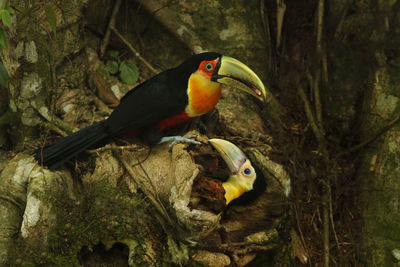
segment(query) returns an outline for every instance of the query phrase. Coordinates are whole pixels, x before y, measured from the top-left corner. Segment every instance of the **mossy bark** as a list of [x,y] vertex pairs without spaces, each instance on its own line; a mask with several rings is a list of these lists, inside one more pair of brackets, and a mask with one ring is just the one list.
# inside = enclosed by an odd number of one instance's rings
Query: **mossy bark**
[[[104,72],[104,65],[94,56],[99,39],[94,34],[83,31],[87,21],[91,26],[91,14],[111,10],[113,1],[92,2],[84,1],[56,1],[49,4],[56,14],[57,32],[53,32],[44,9],[45,2],[38,2],[36,7],[31,7],[29,1],[18,1],[14,7],[17,11],[10,49],[1,53],[11,78],[8,92],[7,107],[17,119],[7,122],[6,142],[0,143],[2,147],[13,148],[12,152],[0,150],[6,156],[1,158],[0,203],[1,224],[7,228],[0,231],[0,263],[6,265],[34,266],[39,265],[72,266],[105,261],[86,257],[103,244],[106,251],[122,245],[123,266],[179,264],[190,263],[194,259],[204,264],[231,263],[233,255],[237,264],[245,264],[255,257],[256,252],[275,248],[280,242],[276,229],[285,215],[287,204],[286,194],[290,187],[290,179],[281,167],[270,161],[265,155],[270,148],[267,144],[271,137],[265,132],[260,114],[262,109],[251,97],[225,89],[219,110],[220,116],[215,112],[207,118],[208,136],[199,137],[205,142],[209,136],[223,135],[234,139],[237,135],[243,147],[250,147],[251,159],[262,164],[269,187],[263,198],[244,210],[252,210],[255,215],[261,215],[257,228],[253,228],[242,208],[230,210],[237,216],[226,217],[221,224],[231,224],[235,221],[244,227],[236,229],[234,235],[238,252],[244,238],[260,231],[256,238],[246,240],[253,248],[239,253],[234,250],[215,252],[204,246],[200,249],[193,247],[201,240],[215,245],[219,234],[214,230],[220,227],[220,215],[188,208],[192,183],[200,169],[185,146],[177,145],[170,154],[167,145],[157,147],[145,162],[138,165],[137,158],[145,158],[147,152],[142,149],[120,153],[109,149],[84,155],[76,165],[52,172],[38,165],[30,154],[33,149],[71,132],[107,117],[110,111],[87,85],[95,71]],[[230,16],[229,21],[220,21],[225,28],[224,34],[210,41],[203,29],[194,28],[199,38],[195,44],[176,39],[182,28],[171,28],[162,21],[150,25],[149,47],[143,49],[152,62],[160,62],[163,69],[176,65],[198,48],[193,45],[222,52],[248,62],[260,55],[263,45],[258,32],[253,33],[259,40],[252,44],[252,28],[259,28],[258,19],[235,22]],[[224,46],[240,36],[247,42],[230,53]],[[270,219],[264,208],[274,202],[276,196],[281,207],[274,211],[276,217]],[[118,86],[123,92],[126,86],[109,75],[103,75],[108,84]],[[199,20],[207,14],[207,8],[199,6],[197,15],[192,18]],[[264,76],[262,61],[256,61],[255,69]],[[142,81],[151,75],[147,69],[136,62],[143,70]],[[190,9],[178,6],[188,13],[180,22],[187,23]],[[94,25],[106,25],[107,16],[101,16],[101,22]],[[251,43],[255,53],[246,52],[245,47]],[[206,240],[212,231],[212,239]],[[244,127],[250,119],[252,124]],[[230,2],[221,3],[221,8]],[[125,22],[121,16],[121,26]],[[174,6],[170,11],[177,12]]]
[[[30,154],[34,148],[107,117],[111,111],[102,101],[99,91],[108,86],[114,88],[118,98],[129,88],[107,72],[105,65],[97,57],[96,50],[107,25],[114,1],[55,1],[50,4],[57,17],[57,33],[53,33],[41,0],[32,9],[28,1],[17,1],[13,27],[9,32],[10,48],[2,51],[1,58],[11,77],[9,88],[0,92],[0,151],[0,224],[5,226],[0,232],[0,264],[33,266],[41,264],[63,266],[105,262],[104,258],[91,257],[99,246],[104,248],[104,254],[121,246],[122,266],[181,264],[195,262],[207,265],[245,264],[252,260],[258,251],[269,250],[288,242],[279,238],[277,228],[282,227],[287,205],[286,193],[290,190],[290,180],[282,166],[271,161],[267,155],[281,153],[288,168],[293,165],[297,195],[308,195],[308,187],[318,187],[317,178],[326,177],[332,185],[333,195],[339,199],[344,192],[354,192],[356,203],[360,208],[359,223],[352,222],[353,230],[359,229],[356,261],[369,266],[395,266],[399,264],[400,236],[399,214],[400,170],[399,126],[400,98],[398,90],[400,5],[399,1],[339,1],[326,4],[324,21],[327,70],[321,70],[321,97],[325,130],[332,168],[328,171],[313,161],[322,162],[307,131],[307,120],[302,117],[303,102],[299,103],[293,87],[312,88],[313,75],[318,72],[319,55],[315,54],[315,34],[311,27],[317,1],[285,1],[287,5],[280,48],[275,47],[275,41],[265,40],[259,1],[169,1],[159,0],[123,2],[117,21],[117,29],[135,45],[144,57],[160,71],[173,67],[194,52],[214,50],[239,59],[253,68],[268,85],[270,80],[285,107],[280,106],[270,92],[267,107],[241,92],[224,88],[222,98],[215,111],[203,117],[208,131],[203,135],[194,130],[205,143],[207,138],[222,137],[234,142],[246,150],[251,161],[260,165],[267,180],[267,190],[261,198],[250,206],[230,208],[223,216],[189,208],[191,186],[198,173],[204,171],[193,156],[194,148],[178,144],[170,154],[167,145],[157,146],[147,159],[147,149],[139,141],[137,150],[120,152],[110,148],[83,155],[73,166],[69,165],[60,171],[51,172],[38,166]],[[124,51],[122,56],[139,65],[141,82],[154,74],[135,57],[130,58],[124,44],[115,36],[109,48]],[[291,262],[289,249],[285,245],[275,262],[267,252],[254,263]],[[332,223],[341,226],[341,234],[346,226],[336,218],[348,219],[338,199],[333,208]],[[209,245],[221,244],[220,228],[229,229],[233,242],[218,247]],[[271,24],[275,18],[276,4],[265,0],[265,11]],[[318,247],[321,232],[310,214],[310,227],[318,236],[310,246]],[[307,261],[309,255],[297,245],[294,257]],[[280,66],[271,67],[271,56],[276,49],[280,52],[274,60]],[[300,204],[307,210],[310,200],[320,201],[313,196]],[[100,74],[105,85],[100,86],[92,80]],[[188,130],[183,126],[175,131],[185,134]],[[343,233],[338,240],[345,243],[348,237]],[[346,189],[350,181],[355,188]],[[350,259],[341,259],[346,266]],[[358,150],[346,150],[355,145]],[[338,244],[338,254],[344,251]],[[318,203],[311,208],[318,211]],[[306,152],[294,151],[300,147]],[[334,155],[344,155],[338,160]],[[246,250],[240,247],[246,242]],[[321,258],[321,252],[314,259]]]
[[[378,1],[373,5],[367,1],[352,2],[343,0],[342,3],[331,5],[331,22],[337,25],[335,36],[340,38],[335,41],[333,48],[337,58],[336,74],[333,78],[338,90],[326,92],[324,96],[335,98],[340,105],[328,105],[328,113],[356,119],[348,123],[356,122],[357,129],[349,124],[344,127],[359,131],[352,135],[363,145],[361,150],[355,150],[359,153],[360,161],[357,165],[356,180],[359,187],[355,192],[359,192],[356,203],[359,207],[361,221],[355,224],[359,227],[360,253],[358,260],[367,266],[398,266],[400,259],[395,257],[395,251],[400,247],[400,220],[399,209],[400,169],[398,165],[400,131],[398,119],[400,115],[398,67],[400,39],[398,35],[399,30],[400,6],[399,1]],[[342,89],[347,93],[339,93]]]
[[[362,247],[361,254],[368,266],[397,266],[399,258],[395,256],[395,252],[400,246],[400,217],[399,213],[400,185],[399,181],[400,173],[399,159],[400,151],[399,141],[400,135],[400,128],[398,123],[386,131],[381,133],[373,143],[366,150],[359,169],[357,175],[358,180],[360,184],[360,206],[362,217],[361,233],[360,234]],[[385,65],[378,69],[375,75],[374,87],[371,96],[366,104],[365,109],[369,111],[369,114],[365,116],[365,122],[363,125],[363,134],[364,140],[370,138],[372,133],[376,132],[380,128],[384,127],[399,116],[400,105],[399,100],[399,96],[396,92],[399,85],[390,83],[399,75],[392,76],[389,66]]]

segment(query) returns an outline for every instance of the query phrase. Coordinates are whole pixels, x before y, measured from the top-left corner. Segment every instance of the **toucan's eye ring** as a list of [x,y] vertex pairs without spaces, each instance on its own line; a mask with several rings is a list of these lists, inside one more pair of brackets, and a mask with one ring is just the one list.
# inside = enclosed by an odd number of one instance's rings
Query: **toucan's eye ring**
[[214,67],[213,64],[209,63],[206,63],[205,66],[205,70],[210,71],[212,71]]
[[245,168],[247,169],[243,169],[245,170],[243,171],[245,175],[250,175],[251,174],[251,170],[249,168]]

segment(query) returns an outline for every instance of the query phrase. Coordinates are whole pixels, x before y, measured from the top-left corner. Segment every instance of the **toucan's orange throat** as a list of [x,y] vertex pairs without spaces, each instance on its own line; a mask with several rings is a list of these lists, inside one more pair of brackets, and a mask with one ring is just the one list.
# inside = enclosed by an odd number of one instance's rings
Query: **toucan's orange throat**
[[220,98],[221,94],[221,84],[216,82],[211,81],[209,76],[205,75],[201,70],[197,70],[196,72],[191,75],[189,79],[187,92],[188,96],[189,102],[185,110],[186,113],[191,117],[199,116],[208,112],[213,109],[218,102]]

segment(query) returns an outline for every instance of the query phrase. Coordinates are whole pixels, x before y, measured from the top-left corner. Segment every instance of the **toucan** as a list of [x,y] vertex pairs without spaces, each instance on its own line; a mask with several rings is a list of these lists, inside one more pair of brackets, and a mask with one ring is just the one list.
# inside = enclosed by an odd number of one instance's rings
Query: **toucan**
[[254,164],[249,160],[241,149],[229,141],[222,139],[209,139],[208,141],[217,151],[221,156],[227,165],[231,173],[227,180],[222,183],[224,190],[225,205],[229,205],[231,203],[239,204],[252,202],[266,190],[266,182],[262,171]]
[[[204,114],[213,109],[220,99],[222,84],[242,90],[256,97],[261,101],[266,102],[266,90],[260,78],[247,66],[236,59],[213,52],[207,52],[194,55],[175,68],[164,71],[133,88],[121,99],[120,103],[107,119],[93,124],[83,129],[36,150],[34,156],[41,165],[46,166],[50,169],[56,169],[82,152],[105,140],[110,137],[120,136],[129,133],[137,135],[143,133],[160,132]],[[157,144],[160,140],[165,141],[170,139],[161,140],[161,136],[151,143]]]
[[195,180],[192,189],[192,197],[191,201],[192,206],[201,207],[214,212],[219,213],[225,209],[230,205],[248,205],[260,197],[262,193],[266,190],[267,184],[262,171],[256,165],[252,163],[242,150],[234,144],[226,140],[217,138],[207,140],[215,149],[225,162],[229,170],[229,175],[226,177],[214,178],[216,177],[203,177],[202,175]]

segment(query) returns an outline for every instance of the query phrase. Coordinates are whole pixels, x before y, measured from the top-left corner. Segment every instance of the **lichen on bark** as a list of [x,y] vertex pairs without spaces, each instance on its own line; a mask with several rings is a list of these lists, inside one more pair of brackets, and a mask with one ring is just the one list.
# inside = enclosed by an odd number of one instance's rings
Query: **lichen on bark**
[[[188,207],[193,182],[202,167],[195,162],[186,146],[177,144],[169,154],[167,144],[155,148],[144,162],[138,165],[137,158],[145,158],[147,151],[125,151],[121,153],[112,150],[94,151],[58,171],[52,172],[38,165],[29,153],[7,153],[7,160],[0,163],[4,168],[1,174],[1,192],[9,192],[2,199],[2,223],[10,226],[11,232],[5,234],[0,245],[4,247],[4,254],[0,255],[2,263],[14,265],[50,265],[61,266],[82,264],[81,252],[94,249],[99,243],[109,248],[118,243],[128,247],[128,263],[132,266],[162,264],[162,261],[180,264],[190,261],[193,254],[201,255],[208,247],[197,250],[194,246],[211,236],[207,244],[213,244],[221,221],[221,215]],[[86,1],[59,1],[52,6],[57,14],[57,34],[52,33],[42,9],[33,11],[19,26],[14,49],[8,56],[21,64],[9,64],[9,68],[17,66],[11,77],[9,107],[18,114],[20,121],[19,134],[11,137],[18,148],[33,152],[32,144],[38,147],[60,137],[53,132],[63,135],[105,118],[111,110],[102,107],[92,89],[87,88],[86,80],[93,71],[100,69],[91,67],[90,52],[84,53],[84,49],[99,41],[94,35],[83,36],[82,9]],[[171,67],[198,46],[202,49],[213,49],[249,62],[258,57],[257,51],[263,49],[261,38],[257,33],[252,37],[251,32],[257,22],[235,21],[232,14],[227,20],[218,21],[222,31],[213,39],[198,29],[201,13],[190,19],[190,11],[187,7],[180,17],[199,37],[196,42],[184,44],[168,36],[151,38],[161,39],[156,45],[164,45],[163,40],[168,40],[178,47],[190,47],[176,55],[171,47],[166,54],[153,52],[152,59]],[[264,120],[259,114],[262,107],[251,98],[241,93],[225,88],[222,102],[218,109],[220,115],[213,123],[219,123],[219,132],[199,137],[205,144],[207,138],[221,133],[232,139],[241,135],[237,142],[253,148],[252,159],[261,164],[272,163],[264,155],[271,149],[267,144],[261,149],[256,149],[260,143],[265,144],[272,140],[263,127]],[[256,231],[245,219],[244,212],[247,208],[233,208],[230,213],[243,215],[224,220],[223,226],[233,230],[238,249],[245,237],[260,231],[258,239],[247,239],[252,244],[268,244],[263,249],[273,249],[277,243],[269,239],[267,226],[273,228],[280,224],[280,217],[286,210],[287,204],[284,186],[280,185],[280,178],[287,187],[289,176],[274,164],[264,169],[270,187],[261,200],[249,208],[255,214],[260,214],[269,225],[258,225]],[[271,220],[262,208],[277,199],[280,211],[274,210],[278,215]],[[209,251],[207,255],[228,263],[226,254]],[[255,257],[255,251],[240,254],[242,264]],[[187,36],[183,27],[169,28],[175,36]],[[262,60],[257,60],[258,64],[251,67],[262,73]],[[207,2],[219,8],[230,3]],[[257,47],[253,52],[242,49],[250,44]],[[231,8],[229,12],[249,12],[250,8],[237,10]],[[206,6],[199,6],[198,11],[207,12]],[[229,43],[243,44],[233,47],[225,47]],[[248,127],[243,127],[247,120],[252,120]],[[236,119],[247,113],[247,119]],[[165,32],[164,28],[151,31]],[[235,218],[240,218],[241,222],[235,223]],[[133,172],[126,171],[130,165]],[[238,110],[237,105],[246,107]],[[9,238],[14,234],[18,239]]]

